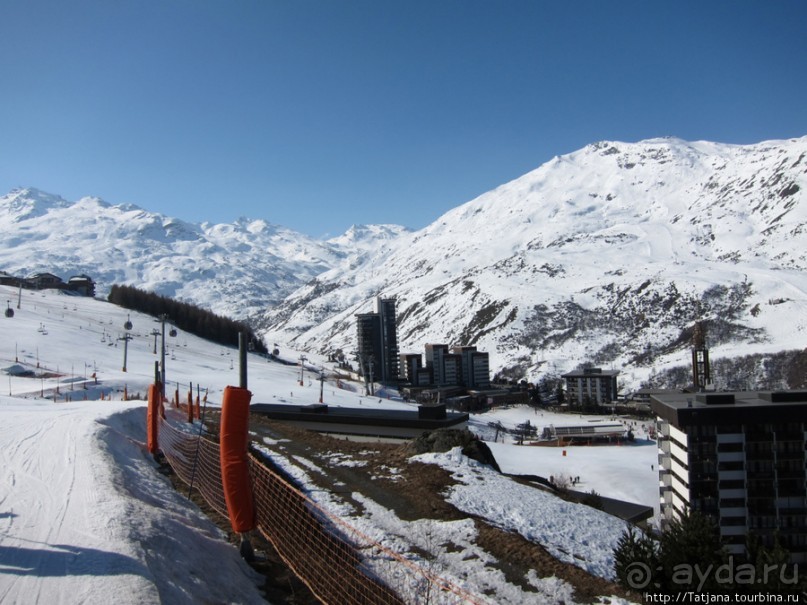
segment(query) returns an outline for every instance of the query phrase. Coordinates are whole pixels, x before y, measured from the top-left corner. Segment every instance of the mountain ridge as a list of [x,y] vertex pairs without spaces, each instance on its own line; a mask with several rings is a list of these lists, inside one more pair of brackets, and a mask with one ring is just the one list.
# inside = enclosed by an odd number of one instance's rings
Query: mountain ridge
[[532,381],[544,373],[566,371],[586,362],[625,368],[630,384],[644,379],[655,367],[687,362],[683,336],[697,320],[712,322],[711,342],[720,354],[738,354],[736,348],[801,347],[800,341],[767,321],[766,299],[787,298],[798,334],[805,329],[805,283],[800,274],[807,265],[804,240],[807,137],[780,142],[770,141],[751,146],[659,139],[636,143],[600,142],[550,161],[535,170],[451,210],[425,228],[366,258],[353,271],[324,272],[268,314],[264,325],[271,337],[285,339],[303,349],[351,348],[353,314],[370,310],[373,295],[393,296],[398,300],[401,351],[421,351],[425,343],[476,344],[491,353],[492,367]]
[[0,199],[0,227],[10,237],[0,249],[0,270],[88,273],[104,284],[126,283],[205,306],[218,313],[251,318],[270,342],[284,342],[301,350],[324,352],[355,350],[355,313],[370,311],[377,295],[397,298],[401,352],[419,352],[426,343],[473,344],[491,353],[491,368],[512,378],[534,380],[588,363],[622,368],[626,384],[636,384],[662,368],[687,362],[687,337],[696,321],[706,321],[713,355],[741,355],[803,348],[807,319],[807,243],[804,232],[807,215],[807,137],[738,146],[668,137],[637,142],[601,141],[560,157],[447,212],[420,231],[393,225],[357,225],[336,238],[318,241],[260,219],[240,218],[229,224],[190,223],[128,205],[113,206],[93,197],[73,203],[37,190],[16,190]]
[[397,231],[394,227],[366,229],[349,240],[320,241],[264,220],[242,217],[229,224],[194,223],[148,211],[134,204],[112,205],[96,197],[83,197],[73,203],[35,188],[19,188],[0,198],[0,228],[6,235],[5,245],[0,246],[0,269],[14,275],[48,271],[66,276],[85,272],[97,281],[99,294],[103,295],[113,284],[132,285],[207,307],[218,313],[243,318],[260,313],[324,270],[348,261],[371,243],[366,240],[375,236],[386,237]]

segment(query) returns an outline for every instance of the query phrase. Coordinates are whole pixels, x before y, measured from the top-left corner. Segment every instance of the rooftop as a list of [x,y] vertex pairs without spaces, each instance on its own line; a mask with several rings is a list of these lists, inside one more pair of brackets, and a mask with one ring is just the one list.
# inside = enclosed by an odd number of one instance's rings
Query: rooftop
[[651,408],[655,414],[679,427],[705,423],[722,424],[743,424],[757,422],[807,422],[807,391],[742,391],[738,392],[720,392],[690,393],[676,392],[651,394]]
[[412,410],[400,410],[353,408],[317,404],[301,406],[278,404],[257,403],[250,406],[251,412],[260,414],[272,419],[288,422],[312,430],[335,433],[402,438],[410,438],[415,437],[426,431],[444,428],[463,428],[468,420],[468,414],[451,412],[446,411],[445,405],[431,406],[421,406]]
[[572,371],[562,375],[564,378],[579,377],[602,376],[610,377],[619,375],[619,370],[604,370],[600,368],[585,368]]

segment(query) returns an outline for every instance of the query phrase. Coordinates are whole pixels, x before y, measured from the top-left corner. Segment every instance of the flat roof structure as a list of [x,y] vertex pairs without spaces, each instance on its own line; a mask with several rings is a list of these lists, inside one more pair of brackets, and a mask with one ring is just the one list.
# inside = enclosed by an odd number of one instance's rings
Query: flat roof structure
[[550,425],[549,428],[554,437],[596,438],[599,437],[617,437],[624,436],[627,432],[626,427],[620,423],[612,424],[569,425],[565,426],[560,426]]
[[466,427],[469,417],[466,413],[447,412],[445,405],[431,406],[421,406],[416,410],[394,410],[338,407],[319,404],[304,406],[257,403],[250,406],[251,412],[263,415],[268,418],[285,422],[316,432],[383,438],[407,439],[416,438],[424,432],[444,428],[461,429]]
[[[720,424],[730,422],[736,424],[748,424],[768,422],[803,422],[807,408],[807,391],[766,391],[742,392],[660,393],[651,395],[651,409],[655,414],[679,428],[707,424]],[[771,416],[771,411],[775,409],[775,416]]]

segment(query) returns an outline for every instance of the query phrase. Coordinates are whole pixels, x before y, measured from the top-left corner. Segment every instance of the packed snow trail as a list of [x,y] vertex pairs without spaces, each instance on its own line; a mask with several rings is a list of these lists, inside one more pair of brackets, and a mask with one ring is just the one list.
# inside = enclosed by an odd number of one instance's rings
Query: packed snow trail
[[0,603],[129,603],[264,602],[255,586],[256,578],[216,527],[189,502],[183,500],[157,472],[142,446],[145,421],[143,402],[89,402],[58,404],[44,400],[28,400],[0,397]]

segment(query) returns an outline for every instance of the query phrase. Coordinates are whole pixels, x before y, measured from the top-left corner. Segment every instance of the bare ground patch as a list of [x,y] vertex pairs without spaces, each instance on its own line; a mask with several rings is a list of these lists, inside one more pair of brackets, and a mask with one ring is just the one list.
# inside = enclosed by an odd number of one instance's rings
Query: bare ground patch
[[[333,492],[351,502],[360,510],[361,504],[353,500],[350,494],[358,492],[391,510],[403,520],[431,519],[441,521],[464,519],[470,517],[446,501],[444,495],[455,482],[448,472],[436,465],[410,462],[405,446],[383,443],[360,443],[313,433],[292,426],[260,418],[251,427],[264,426],[282,441],[273,447],[292,455],[303,456],[316,463],[327,474],[311,473],[311,479],[323,490],[333,486]],[[557,576],[574,586],[576,600],[583,602],[595,600],[599,596],[613,595],[637,599],[615,583],[592,575],[580,568],[557,560],[540,545],[524,539],[521,535],[498,528],[479,518],[473,518],[478,532],[477,545],[498,559],[498,566],[510,582],[520,586],[526,591],[530,590],[524,579],[529,570],[535,570],[539,577]],[[331,463],[344,461],[342,455],[359,464],[349,466]]]
[[[592,575],[573,565],[557,560],[540,545],[527,540],[518,534],[497,528],[480,518],[472,517],[446,502],[444,495],[455,482],[448,472],[436,465],[410,462],[405,447],[397,444],[357,442],[311,432],[286,424],[252,415],[249,429],[256,434],[252,440],[291,459],[297,455],[313,462],[322,472],[308,472],[310,479],[320,489],[327,490],[361,510],[363,506],[352,494],[359,493],[394,513],[405,522],[426,519],[445,521],[473,518],[478,533],[476,544],[498,560],[497,566],[509,581],[527,592],[533,590],[524,579],[531,569],[540,577],[556,576],[574,586],[576,602],[592,602],[602,596],[614,595],[637,600],[636,596],[627,592],[616,584]],[[260,560],[252,566],[267,579],[263,587],[269,602],[306,605],[318,602],[308,589],[284,564],[271,545],[255,532],[253,543]],[[238,537],[232,533],[229,521],[210,508],[194,489],[191,499],[226,532],[234,546],[238,548]],[[167,471],[180,492],[187,494],[187,486]]]

